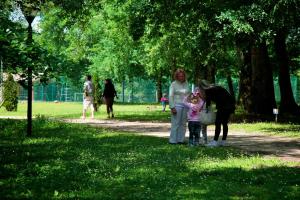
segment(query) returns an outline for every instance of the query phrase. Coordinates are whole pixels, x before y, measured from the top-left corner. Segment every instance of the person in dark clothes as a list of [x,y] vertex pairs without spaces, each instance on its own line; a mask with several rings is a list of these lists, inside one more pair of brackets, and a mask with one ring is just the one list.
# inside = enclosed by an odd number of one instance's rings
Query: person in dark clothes
[[102,96],[103,96],[105,101],[107,110],[108,118],[112,117],[113,119],[114,117],[113,109],[114,97],[118,98],[116,91],[111,79],[107,79],[106,78],[105,83],[103,94]]
[[[228,132],[228,123],[230,115],[235,112],[235,100],[234,96],[229,93],[226,89],[222,87],[217,85],[211,84],[204,80],[202,80],[199,87],[204,98],[206,102],[207,107],[211,105],[211,102],[215,102],[217,111],[216,115],[215,128],[215,132],[214,139],[210,142],[209,142],[207,146],[212,147],[220,146],[224,146],[226,143],[227,136]],[[221,124],[223,127],[223,132],[222,141],[218,142],[221,130]]]

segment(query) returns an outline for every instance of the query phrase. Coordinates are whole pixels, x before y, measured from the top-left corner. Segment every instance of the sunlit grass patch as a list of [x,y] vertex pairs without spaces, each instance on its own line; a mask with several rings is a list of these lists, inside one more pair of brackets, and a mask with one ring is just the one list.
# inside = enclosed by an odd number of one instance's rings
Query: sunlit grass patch
[[[143,136],[74,124],[65,124],[53,121],[35,121],[33,137],[21,137],[24,127],[13,120],[0,120],[3,130],[0,135],[0,175],[1,179],[0,188],[0,196],[5,199],[18,199],[22,198],[37,199],[49,199],[53,198],[62,199],[194,199],[246,199],[287,199],[295,199],[299,198],[300,169],[292,163],[284,162],[277,159],[271,159],[263,158],[257,155],[249,155],[232,148],[222,148],[212,149],[203,147],[191,148],[185,145],[169,145],[166,138]],[[15,127],[14,135],[5,130],[10,130]]]
[[250,133],[253,132],[258,132],[267,134],[271,135],[275,135],[293,137],[299,137],[300,139],[300,124],[293,124],[289,123],[285,124],[284,123],[264,122],[259,122],[255,123],[250,123],[234,124],[230,124],[230,129],[233,130],[241,131]]

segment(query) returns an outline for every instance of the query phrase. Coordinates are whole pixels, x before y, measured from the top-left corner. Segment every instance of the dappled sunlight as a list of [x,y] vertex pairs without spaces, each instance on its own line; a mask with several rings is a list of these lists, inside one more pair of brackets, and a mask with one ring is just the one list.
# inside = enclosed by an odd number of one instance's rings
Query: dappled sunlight
[[[230,147],[213,149],[214,148],[197,147],[191,148],[186,145],[169,145],[167,138],[131,134],[99,128],[93,128],[88,126],[75,124],[66,124],[58,122],[40,120],[35,126],[34,136],[30,138],[24,138],[19,142],[4,131],[5,135],[1,135],[1,173],[2,182],[0,195],[11,199],[22,198],[38,199],[49,198],[70,199],[68,198],[85,199],[89,198],[96,199],[191,199],[243,198],[256,199],[262,197],[266,199],[281,197],[288,197],[293,200],[300,192],[294,189],[299,182],[300,169],[291,163],[283,162],[277,159],[268,159],[255,155],[250,155]],[[17,128],[16,132],[22,131],[22,126],[11,125]]]

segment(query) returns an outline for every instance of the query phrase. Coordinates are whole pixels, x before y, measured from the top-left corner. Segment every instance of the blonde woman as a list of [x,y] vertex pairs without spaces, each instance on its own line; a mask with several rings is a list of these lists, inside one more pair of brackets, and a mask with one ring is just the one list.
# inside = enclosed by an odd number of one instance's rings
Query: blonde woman
[[177,69],[174,74],[174,81],[171,83],[169,91],[169,104],[171,111],[171,128],[169,142],[171,144],[184,144],[185,135],[186,131],[187,115],[188,108],[184,106],[184,100],[187,95],[189,95],[190,92],[186,78],[186,74],[184,70],[182,69]]

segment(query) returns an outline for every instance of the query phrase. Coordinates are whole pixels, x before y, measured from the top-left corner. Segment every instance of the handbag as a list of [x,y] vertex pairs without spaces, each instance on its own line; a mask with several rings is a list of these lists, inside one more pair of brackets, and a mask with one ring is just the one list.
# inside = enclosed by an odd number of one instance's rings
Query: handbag
[[200,112],[200,122],[205,125],[210,125],[215,123],[216,117],[216,112],[214,112],[209,108],[205,108],[207,109],[202,109]]

